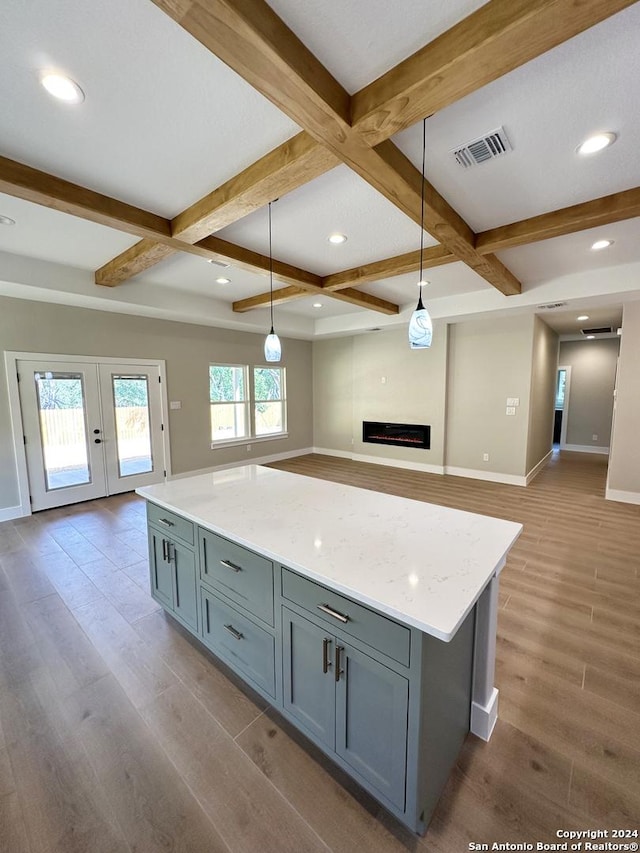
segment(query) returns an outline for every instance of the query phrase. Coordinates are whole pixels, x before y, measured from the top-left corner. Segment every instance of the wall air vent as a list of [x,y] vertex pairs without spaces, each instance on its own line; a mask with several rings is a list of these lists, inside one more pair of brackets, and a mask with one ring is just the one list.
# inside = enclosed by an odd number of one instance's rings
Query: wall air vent
[[597,328],[585,329],[581,329],[581,333],[586,336],[589,335],[608,335],[613,333],[613,327],[595,327]]
[[458,164],[465,168],[477,165],[508,153],[512,148],[503,126],[459,147],[451,150]]
[[552,310],[562,308],[567,306],[568,302],[556,302],[552,303],[539,305],[538,304],[537,309],[542,310]]

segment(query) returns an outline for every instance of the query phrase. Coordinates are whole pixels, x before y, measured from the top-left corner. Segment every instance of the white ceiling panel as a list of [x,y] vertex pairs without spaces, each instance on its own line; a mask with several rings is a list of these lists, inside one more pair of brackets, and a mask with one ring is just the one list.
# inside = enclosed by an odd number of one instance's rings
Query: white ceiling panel
[[[170,218],[296,133],[299,128],[148,0],[2,0],[0,7],[0,54],[3,60],[3,78],[0,87],[0,154]],[[80,105],[65,105],[49,97],[38,81],[42,68],[54,68],[72,77],[84,91],[87,99]]]
[[[489,284],[476,273],[464,264],[460,262],[424,270],[423,278],[430,283],[423,288],[423,301],[428,304],[429,299],[437,299],[455,294],[462,294],[490,288]],[[361,289],[371,294],[398,303],[401,307],[417,303],[419,272],[399,276],[362,286]]]
[[[418,249],[420,237],[419,227],[346,166],[340,166],[278,200],[272,207],[273,256],[320,275],[327,274]],[[266,207],[217,232],[217,236],[268,255],[268,215]],[[335,232],[347,235],[347,242],[339,245],[329,244],[327,237]],[[436,242],[426,235],[425,245],[432,245]]]
[[[498,253],[499,257],[522,282],[525,287],[540,282],[577,272],[615,267],[640,261],[640,219],[636,218],[605,226],[587,230],[525,246],[509,249]],[[595,241],[605,239],[613,241],[610,247],[597,251],[590,248]]]
[[269,4],[302,41],[321,61],[348,92],[354,93],[418,50],[484,4],[485,0],[431,0],[427,3],[422,0],[404,0],[400,5],[384,0],[354,0],[346,3],[341,0],[326,0],[320,3],[315,0],[269,0]]
[[0,215],[14,219],[16,224],[11,226],[0,225],[0,250],[64,264],[71,264],[76,267],[94,270],[136,242],[137,238],[119,231],[0,193]]
[[[640,2],[441,111],[427,121],[427,177],[476,232],[640,185],[640,158],[637,145],[640,138],[640,51],[637,43],[640,32]],[[465,169],[456,163],[450,151],[503,125],[514,150],[496,159]],[[593,133],[610,130],[620,135],[615,145],[598,154],[582,158],[575,153],[576,146]],[[418,168],[421,160],[422,133],[420,124],[393,138]]]

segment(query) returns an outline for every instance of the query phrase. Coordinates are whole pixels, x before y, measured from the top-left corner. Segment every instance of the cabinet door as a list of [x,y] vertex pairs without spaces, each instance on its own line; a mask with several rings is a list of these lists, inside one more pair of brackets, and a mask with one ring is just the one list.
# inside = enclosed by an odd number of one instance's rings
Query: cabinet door
[[402,810],[405,805],[406,750],[407,735],[408,680],[375,660],[337,639],[341,649],[339,657],[341,671],[336,688],[336,753],[342,758],[362,777],[390,802]]
[[173,591],[172,568],[167,559],[167,538],[159,532],[150,527],[148,532],[149,542],[150,582],[152,596],[167,608],[173,610]]
[[334,659],[335,641],[332,635],[314,624],[283,607],[283,654],[284,708],[299,723],[301,727],[318,741],[333,749],[335,742],[335,686],[333,665],[325,665]]
[[179,543],[172,541],[168,543],[170,564],[173,572],[173,590],[174,612],[189,627],[197,631],[197,602],[195,553]]

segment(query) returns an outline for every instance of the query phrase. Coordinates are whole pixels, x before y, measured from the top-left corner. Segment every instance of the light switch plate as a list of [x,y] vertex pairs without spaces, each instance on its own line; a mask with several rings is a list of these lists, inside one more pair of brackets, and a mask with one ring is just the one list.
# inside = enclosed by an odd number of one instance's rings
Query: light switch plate
[[519,405],[519,398],[507,398],[506,406],[510,407],[518,407]]
[[181,401],[170,401],[170,409],[173,410],[177,410],[181,409]]

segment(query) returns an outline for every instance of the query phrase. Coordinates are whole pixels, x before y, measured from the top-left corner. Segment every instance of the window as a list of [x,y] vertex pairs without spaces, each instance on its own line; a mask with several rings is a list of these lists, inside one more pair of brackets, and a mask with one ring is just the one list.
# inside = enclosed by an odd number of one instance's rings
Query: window
[[217,442],[241,439],[249,436],[248,412],[247,375],[248,370],[247,366],[237,365],[210,365],[209,372],[211,435],[212,442]]
[[256,366],[250,369],[248,365],[209,365],[211,436],[212,447],[218,444],[241,442],[252,438],[256,439],[283,436],[286,430],[285,368]]

